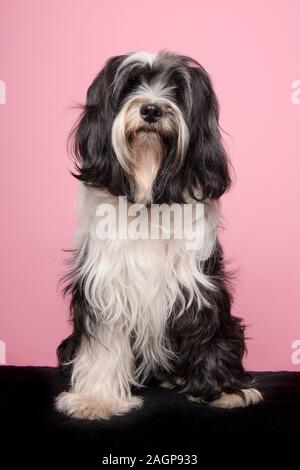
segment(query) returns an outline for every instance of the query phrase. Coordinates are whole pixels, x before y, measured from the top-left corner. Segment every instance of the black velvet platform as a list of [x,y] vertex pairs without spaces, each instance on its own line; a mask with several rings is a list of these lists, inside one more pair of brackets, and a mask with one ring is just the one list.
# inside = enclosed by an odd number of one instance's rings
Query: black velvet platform
[[[193,467],[206,468],[208,459],[213,464],[219,464],[225,467],[243,468],[246,463],[261,465],[263,456],[267,462],[284,463],[291,459],[300,466],[300,372],[266,372],[254,374],[265,399],[263,403],[246,409],[224,410],[189,402],[174,390],[164,390],[154,384],[138,393],[146,399],[143,408],[122,417],[115,417],[108,421],[93,422],[84,420],[71,419],[56,412],[53,407],[53,399],[65,386],[65,380],[58,369],[46,367],[24,367],[2,366],[0,370],[0,424],[1,430],[0,457],[7,453],[11,463],[34,464],[43,469],[46,463],[51,464],[51,468],[59,468],[62,462],[72,464],[86,463],[82,468],[103,468],[105,457],[136,457],[134,468],[144,466],[147,460],[151,460],[147,455],[160,458],[164,455],[197,454],[198,464]],[[120,467],[131,468],[125,462]]]

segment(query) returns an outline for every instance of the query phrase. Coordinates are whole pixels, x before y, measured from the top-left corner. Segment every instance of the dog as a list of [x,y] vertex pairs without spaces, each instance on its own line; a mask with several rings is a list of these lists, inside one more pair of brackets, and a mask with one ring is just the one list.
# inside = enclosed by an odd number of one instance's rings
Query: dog
[[[133,390],[146,384],[149,378],[156,378],[163,387],[175,387],[193,401],[223,408],[243,407],[260,402],[262,398],[250,374],[245,371],[242,362],[245,351],[245,327],[241,319],[231,315],[230,279],[225,269],[223,251],[217,234],[220,217],[220,197],[230,188],[231,182],[229,158],[223,144],[219,124],[219,106],[209,75],[195,59],[164,50],[158,53],[134,52],[109,58],[88,89],[86,101],[79,119],[71,132],[76,171],[72,174],[80,181],[79,212],[79,229],[68,272],[64,277],[64,292],[69,295],[73,333],[58,346],[58,363],[69,375],[70,387],[56,398],[56,409],[72,417],[90,419],[108,419],[115,415],[121,415],[142,406],[142,398],[133,394]],[[180,207],[202,205],[204,234],[196,249],[186,249],[186,237],[176,238],[174,229],[166,228],[170,236],[157,239],[146,238],[96,237],[99,209],[104,205],[117,209],[121,197],[126,199],[129,207],[143,207],[142,214],[148,214],[152,206],[160,208],[163,215],[173,204]],[[163,223],[159,222],[160,230],[164,231]]]

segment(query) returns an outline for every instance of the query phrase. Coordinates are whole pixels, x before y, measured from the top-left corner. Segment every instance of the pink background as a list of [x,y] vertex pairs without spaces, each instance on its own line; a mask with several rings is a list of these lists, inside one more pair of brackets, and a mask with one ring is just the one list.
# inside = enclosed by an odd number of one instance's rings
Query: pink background
[[63,248],[71,248],[75,219],[74,203],[77,182],[68,174],[71,167],[66,151],[67,136],[77,116],[77,111],[71,108],[73,104],[84,100],[87,87],[108,56],[141,49],[152,51],[166,48],[195,57],[206,67],[213,79],[221,104],[221,125],[233,137],[225,136],[236,173],[236,185],[223,201],[226,230],[222,237],[231,266],[237,270],[235,313],[243,316],[249,328],[247,367],[258,370],[300,369],[300,365],[292,362],[292,342],[300,338],[299,305],[299,282],[300,266],[298,236],[300,225],[299,207],[300,185],[299,124],[300,106],[292,101],[292,83],[300,77],[299,57],[300,3],[292,0],[281,1],[195,0],[178,1],[112,0],[0,0],[0,79],[6,83],[6,104],[0,104],[1,206],[1,304],[0,339],[6,343],[8,364],[55,365],[55,347],[68,332],[67,309],[57,289],[57,281],[63,270]]

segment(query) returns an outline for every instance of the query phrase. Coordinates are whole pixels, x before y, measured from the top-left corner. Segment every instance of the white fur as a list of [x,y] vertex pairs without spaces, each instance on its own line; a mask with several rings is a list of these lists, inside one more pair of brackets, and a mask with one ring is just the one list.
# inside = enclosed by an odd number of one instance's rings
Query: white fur
[[[139,51],[137,52],[132,52],[128,54],[123,60],[118,69],[112,84],[112,89],[114,94],[118,90],[120,83],[124,81],[128,75],[129,71],[136,67],[144,67],[146,63],[152,66],[157,54],[143,51]],[[127,66],[130,65],[130,67]]]
[[[227,393],[223,392],[220,397],[210,402],[209,401],[209,405],[214,407],[231,409],[234,408],[242,408],[257,404],[263,400],[262,394],[256,389],[251,388],[249,389],[242,389],[237,393]],[[187,399],[193,402],[198,403],[208,403],[200,397],[189,395],[187,395]],[[171,388],[172,386],[168,382],[164,382],[160,385],[165,388]]]
[[90,342],[83,341],[75,357],[71,383],[71,391],[61,393],[56,400],[56,406],[58,410],[64,412],[73,417],[91,419],[107,419],[114,415],[120,415],[126,413],[132,409],[140,407],[142,403],[141,398],[131,396],[130,387],[133,383],[133,354],[129,344],[129,337],[123,335],[121,321],[112,327],[108,325],[101,326],[101,332],[98,330],[98,337],[91,338]]
[[115,325],[118,321],[122,324],[127,336],[133,332],[137,335],[133,347],[134,353],[143,357],[142,367],[137,372],[137,377],[147,374],[155,363],[167,367],[171,353],[164,341],[165,325],[176,300],[181,302],[183,311],[186,306],[181,290],[183,285],[189,294],[188,304],[196,297],[200,309],[205,301],[198,285],[213,288],[211,281],[201,270],[201,263],[210,256],[214,247],[218,217],[218,207],[214,202],[206,206],[205,231],[202,251],[189,251],[185,249],[185,240],[147,240],[100,240],[96,235],[96,226],[97,222],[96,211],[99,204],[109,202],[117,206],[118,199],[111,196],[108,192],[91,189],[83,186],[81,191],[80,232],[80,243],[87,247],[88,255],[78,275],[80,280],[84,281],[86,298],[101,321],[109,325]]
[[147,51],[135,51],[137,52],[132,52],[127,54],[127,56],[122,63],[122,67],[124,67],[130,63],[135,61],[140,62],[144,65],[146,63],[147,63],[152,66],[157,54],[155,53],[151,53]]
[[[120,414],[140,406],[140,400],[131,395],[130,385],[141,385],[152,369],[159,366],[169,369],[169,361],[173,354],[165,340],[166,323],[176,301],[181,303],[180,315],[195,298],[200,308],[207,303],[199,287],[214,288],[212,281],[201,270],[202,262],[209,257],[214,248],[219,211],[217,203],[210,202],[206,205],[204,239],[202,251],[186,251],[184,239],[100,240],[96,234],[97,218],[96,214],[98,205],[102,203],[117,204],[118,200],[107,192],[94,189],[82,185],[79,199],[78,266],[76,279],[84,283],[85,295],[93,311],[98,324],[98,331],[92,325],[90,329],[91,341],[82,343],[73,361],[72,370],[71,390],[58,396],[56,403],[57,409],[73,416],[90,419],[107,418],[115,414]],[[140,366],[134,370],[134,358],[139,358]],[[188,298],[182,296],[182,286],[187,290]],[[131,335],[135,340],[130,344]]]
[[[202,244],[193,251],[187,248],[188,237],[179,239],[171,228],[161,225],[161,234],[171,230],[170,236],[157,239],[100,239],[97,235],[97,209],[100,204],[108,204],[117,207],[119,201],[106,190],[101,190],[82,185],[79,204],[79,227],[76,256],[70,275],[76,284],[81,283],[85,299],[89,306],[89,314],[84,318],[89,340],[83,338],[72,361],[71,390],[57,396],[56,408],[72,416],[90,419],[105,419],[116,414],[122,414],[141,405],[141,399],[131,395],[131,385],[141,385],[154,368],[171,369],[170,362],[175,356],[165,335],[167,323],[175,304],[178,317],[195,301],[199,310],[209,304],[202,291],[216,289],[213,279],[203,273],[203,264],[211,255],[215,247],[219,210],[218,201],[205,201],[204,226],[204,238]],[[154,182],[164,156],[165,138],[173,138],[177,146],[173,169],[178,170],[183,163],[190,138],[187,124],[192,107],[189,76],[185,67],[181,67],[181,74],[185,79],[188,92],[186,96],[187,114],[185,119],[174,99],[172,86],[167,87],[167,77],[163,76],[149,85],[144,83],[132,91],[121,104],[121,108],[114,120],[111,137],[114,150],[120,164],[127,173],[135,191],[134,198],[136,202],[151,202]],[[144,52],[130,53],[121,61],[110,89],[111,97],[118,100],[122,85],[134,68],[138,70],[148,64],[151,68],[155,61],[160,61],[159,55]],[[140,114],[141,105],[154,102],[163,109],[162,117],[157,123],[146,126]],[[239,406],[241,398],[237,395],[224,395],[212,404],[216,406]],[[259,400],[258,392],[245,390],[244,394],[247,405]],[[167,205],[161,205],[162,211],[167,212],[171,208]]]
[[[171,88],[164,88],[160,82],[155,82],[151,87],[145,84],[141,86],[127,97],[126,101],[115,118],[112,128],[112,142],[115,153],[121,165],[128,174],[133,174],[137,165],[137,159],[132,148],[128,144],[128,135],[135,132],[144,124],[140,114],[140,108],[142,104],[149,103],[155,103],[163,109],[164,115],[160,122],[156,126],[158,130],[163,130],[164,135],[176,135],[177,141],[177,151],[174,163],[178,169],[183,161],[189,141],[189,131],[181,111],[171,97]],[[149,182],[149,191],[151,193],[154,176]],[[146,144],[151,145],[151,139],[149,142],[149,136],[147,136]]]
[[239,394],[235,393],[222,393],[221,397],[211,402],[211,405],[215,407],[226,408],[230,408],[245,407],[259,403],[263,400],[262,394],[256,389],[241,389]]

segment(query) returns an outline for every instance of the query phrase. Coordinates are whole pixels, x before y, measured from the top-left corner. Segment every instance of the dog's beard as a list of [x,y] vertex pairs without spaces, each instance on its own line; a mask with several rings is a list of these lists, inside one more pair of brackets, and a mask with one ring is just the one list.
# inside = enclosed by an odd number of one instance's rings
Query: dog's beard
[[154,130],[148,130],[141,128],[134,135],[130,145],[133,164],[132,165],[132,172],[134,180],[134,186],[135,200],[140,203],[146,204],[152,201],[152,190],[155,179],[162,162],[164,153],[164,143],[162,138],[159,133]]
[[162,105],[164,108],[164,116],[159,122],[150,124],[143,121],[140,114],[140,106],[145,101],[145,97],[137,95],[133,95],[123,106],[114,121],[112,129],[112,144],[118,160],[120,164],[130,177],[135,201],[140,203],[147,204],[152,201],[153,185],[160,168],[167,153],[167,148],[171,146],[172,148],[176,147],[173,164],[174,169],[178,169],[182,165],[186,150],[189,138],[189,133],[183,116],[176,104],[172,101],[164,100]]

